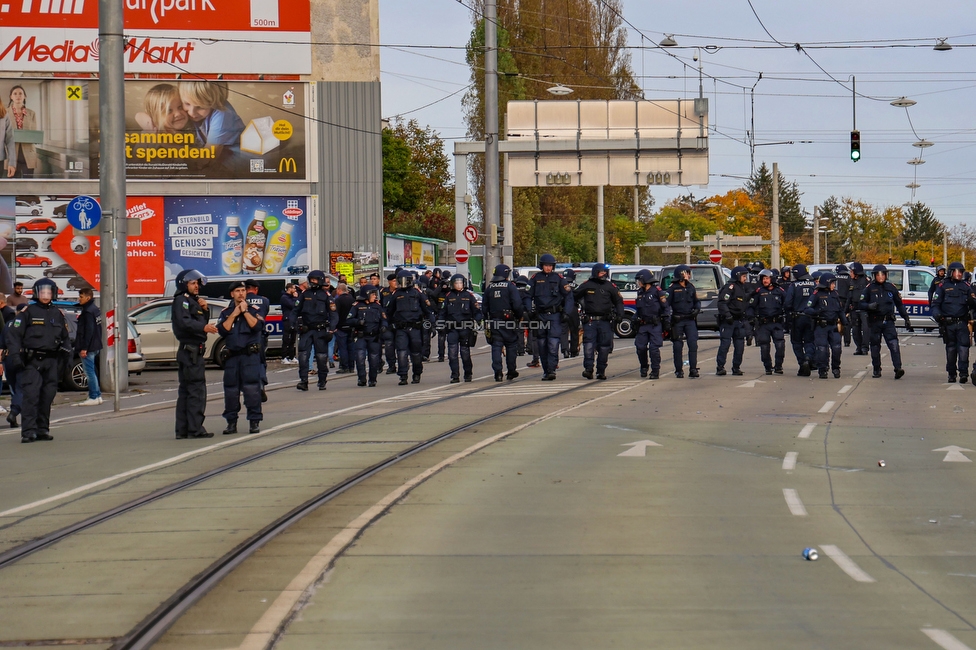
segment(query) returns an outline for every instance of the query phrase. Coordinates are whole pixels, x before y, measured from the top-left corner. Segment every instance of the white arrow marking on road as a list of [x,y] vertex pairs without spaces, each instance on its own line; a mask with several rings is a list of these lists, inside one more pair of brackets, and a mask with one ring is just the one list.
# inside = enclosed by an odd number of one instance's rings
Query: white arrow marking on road
[[971,650],[968,646],[960,641],[946,630],[931,628],[924,628],[920,631],[945,650]]
[[932,450],[935,452],[948,452],[942,462],[973,462],[965,456],[960,452],[970,452],[974,451],[957,446],[954,445]]
[[758,383],[766,383],[765,381],[759,380],[751,380],[737,386],[739,388],[755,388]]
[[965,390],[962,386],[956,385],[952,385],[947,388],[947,390],[953,391],[951,390],[960,391]]
[[645,457],[647,447],[661,447],[662,445],[649,440],[644,440],[631,443],[627,443],[620,446],[631,446],[632,448],[617,455],[620,457]]
[[783,470],[791,470],[795,469],[798,452],[793,451],[787,452],[784,458],[782,466]]

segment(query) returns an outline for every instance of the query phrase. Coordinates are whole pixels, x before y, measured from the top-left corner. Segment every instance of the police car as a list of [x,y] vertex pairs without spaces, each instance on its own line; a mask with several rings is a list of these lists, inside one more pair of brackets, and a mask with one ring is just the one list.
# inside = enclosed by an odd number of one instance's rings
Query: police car
[[636,333],[633,328],[632,319],[636,314],[635,303],[639,286],[635,278],[637,272],[643,269],[649,270],[658,277],[663,267],[650,265],[611,265],[610,270],[610,279],[620,292],[624,302],[625,318],[614,326],[618,338],[632,338]]
[[[718,310],[717,306],[719,290],[727,281],[726,277],[721,266],[714,264],[702,264],[688,264],[692,272],[691,283],[695,286],[698,297],[701,302],[701,311],[697,317],[696,322],[699,330],[718,330],[718,324],[717,320]],[[663,290],[667,290],[673,280],[674,270],[678,265],[670,265],[664,267],[654,275],[659,279],[659,285]]]

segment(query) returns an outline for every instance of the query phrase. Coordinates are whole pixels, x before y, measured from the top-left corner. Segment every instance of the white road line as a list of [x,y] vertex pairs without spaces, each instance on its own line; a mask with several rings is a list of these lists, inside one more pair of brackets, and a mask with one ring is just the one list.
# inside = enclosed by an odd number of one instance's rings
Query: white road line
[[818,424],[814,423],[807,423],[800,431],[797,437],[803,439],[808,439]]
[[263,650],[304,599],[307,593],[318,581],[322,574],[343,551],[355,540],[365,527],[382,515],[413,489],[440,471],[494,443],[542,422],[558,417],[579,408],[628,390],[633,387],[627,387],[607,395],[597,396],[573,406],[563,408],[539,417],[502,433],[489,437],[429,468],[395,489],[360,515],[337,534],[314,556],[279,595],[249,632],[237,650]]
[[969,646],[960,641],[945,629],[924,628],[920,631],[945,650],[972,650]]
[[868,583],[876,582],[876,580],[864,571],[840,549],[834,545],[822,545],[821,548],[827,556],[831,558],[843,571],[856,581]]
[[848,392],[853,389],[853,385],[845,385],[845,386],[841,388],[837,393],[842,395],[847,393]]
[[820,413],[827,413],[835,406],[836,402],[832,401],[828,401],[817,411]]
[[[388,397],[357,405],[288,422],[266,429],[259,433],[206,446],[147,465],[136,468],[80,486],[52,496],[0,512],[0,517],[9,516],[71,497],[119,480],[139,475],[178,463],[183,461],[221,448],[238,444],[272,434],[285,429],[306,424],[352,411],[384,403],[394,402],[400,397]],[[418,395],[444,389],[443,385],[427,389],[408,394],[409,395]],[[492,375],[477,378],[483,379]]]
[[861,370],[863,371],[860,371],[854,375],[854,379],[859,379],[863,378],[866,375],[867,371],[865,370]]
[[784,488],[783,491],[784,496],[789,509],[792,515],[797,516],[807,516],[807,512],[795,489]]
[[783,460],[782,469],[787,470],[791,470],[795,469],[796,465],[796,461],[798,456],[798,452],[792,451],[791,452],[787,452]]

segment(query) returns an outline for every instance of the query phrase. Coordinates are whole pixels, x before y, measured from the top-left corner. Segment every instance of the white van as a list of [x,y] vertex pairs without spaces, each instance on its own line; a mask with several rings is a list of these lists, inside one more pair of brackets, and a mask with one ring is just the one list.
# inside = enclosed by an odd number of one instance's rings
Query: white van
[[663,267],[659,265],[610,265],[610,279],[620,292],[624,303],[625,315],[624,319],[615,325],[617,337],[627,338],[635,335],[632,324],[632,319],[636,314],[635,303],[639,286],[635,277],[640,270],[646,269],[658,276]]
[[[928,290],[936,275],[936,268],[928,266],[919,266],[884,264],[888,270],[888,280],[899,290],[904,304],[914,327],[930,331],[935,330],[938,326],[930,314],[930,308],[928,300]],[[825,265],[820,264],[808,266],[808,271],[820,270],[833,272],[837,264]],[[873,281],[872,269],[876,264],[864,264],[865,275],[869,281]],[[896,324],[904,328],[904,320],[896,314]],[[845,264],[850,268],[850,263]]]

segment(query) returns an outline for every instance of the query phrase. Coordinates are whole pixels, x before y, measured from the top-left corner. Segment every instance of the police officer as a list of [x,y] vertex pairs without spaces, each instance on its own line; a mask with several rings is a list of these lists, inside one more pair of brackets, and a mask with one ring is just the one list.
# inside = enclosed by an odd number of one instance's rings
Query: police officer
[[260,341],[261,349],[260,353],[261,377],[260,395],[262,403],[267,401],[267,394],[265,388],[268,384],[267,371],[267,350],[269,334],[266,327],[267,317],[271,308],[270,299],[258,293],[260,286],[254,278],[248,278],[244,281],[247,294],[246,298],[248,303],[256,309],[260,322]]
[[749,271],[744,266],[736,266],[731,273],[731,281],[724,286],[720,292],[717,306],[720,337],[720,344],[716,359],[716,375],[723,376],[727,374],[725,367],[729,348],[734,345],[732,365],[732,375],[742,376],[741,365],[745,344],[745,339],[749,332],[747,317],[749,294],[746,287]]
[[338,319],[335,334],[335,343],[334,347],[339,358],[339,367],[335,374],[344,374],[353,372],[355,364],[353,348],[353,332],[352,325],[347,320],[356,298],[345,283],[339,283],[336,288],[334,302]]
[[[834,276],[835,290],[841,301],[846,321],[846,315],[850,311],[851,291],[852,280],[849,268],[844,264],[838,264],[834,270]],[[852,338],[850,323],[846,322],[843,326],[843,335],[844,347],[850,347]]]
[[297,305],[297,286],[292,283],[288,283],[281,295],[279,300],[282,318],[282,363],[288,365],[297,364],[296,351],[296,331],[294,319],[294,311]]
[[530,286],[533,308],[539,327],[536,331],[538,351],[543,371],[542,381],[552,381],[556,379],[556,370],[559,360],[559,345],[563,318],[568,319],[575,308],[573,294],[555,271],[555,257],[550,254],[543,254],[540,259],[541,271],[534,274],[530,280]]
[[[764,269],[760,274],[760,286],[752,293],[749,303],[749,314],[756,322],[756,340],[760,348],[762,361],[767,375],[776,374],[783,374],[783,364],[785,356],[785,309],[786,293],[783,288],[776,285],[773,271]],[[775,351],[775,360],[771,355],[771,341]]]
[[526,366],[534,368],[542,366],[539,359],[538,344],[536,334],[535,321],[531,319],[533,308],[532,296],[528,277],[519,273],[513,280],[520,294],[523,305],[523,316],[520,326],[520,338],[518,342],[518,356],[528,354],[533,357]]
[[517,369],[518,342],[523,333],[519,323],[525,311],[521,295],[515,283],[509,280],[510,267],[501,263],[494,268],[493,276],[484,291],[482,309],[487,318],[486,332],[490,338],[493,371],[495,382],[501,382],[503,378],[502,365],[502,353],[503,347],[507,371],[507,379],[512,380],[519,376]]
[[392,297],[387,312],[387,317],[396,331],[395,341],[398,358],[397,370],[400,378],[399,385],[406,385],[408,371],[412,364],[412,383],[419,383],[423,370],[423,339],[429,339],[428,334],[433,313],[432,307],[424,292],[414,286],[414,277],[411,272],[404,269],[398,273],[397,280],[399,287]]
[[623,301],[619,291],[615,285],[609,281],[609,267],[602,263],[597,263],[591,269],[591,277],[574,290],[574,299],[582,311],[584,359],[582,376],[587,379],[594,379],[594,359],[596,355],[596,379],[606,380],[606,369],[613,342],[614,331],[613,324],[620,321],[624,317]]
[[[936,289],[947,279],[947,270],[945,266],[939,265],[936,271],[936,275],[929,287],[928,292],[928,301],[931,308]],[[965,272],[964,267],[963,270]]]
[[672,310],[672,319],[671,338],[673,346],[673,358],[676,378],[683,378],[683,352],[684,340],[688,341],[689,378],[699,378],[699,371],[697,364],[698,340],[699,336],[696,319],[701,310],[701,304],[696,289],[690,280],[691,268],[683,264],[677,266],[674,271],[674,278],[667,290],[668,302]]
[[819,278],[816,290],[808,300],[804,312],[814,323],[815,359],[820,379],[828,379],[828,362],[835,378],[840,378],[842,328],[846,325],[847,321],[843,302],[835,288],[835,275],[825,271]]
[[783,266],[780,270],[779,284],[784,287],[792,282],[793,278],[793,272],[791,266],[787,265],[788,266]]
[[260,317],[260,303],[254,305],[247,293],[247,284],[243,281],[231,283],[230,290],[231,304],[221,311],[217,325],[218,333],[224,340],[228,354],[225,362],[223,376],[224,398],[224,409],[223,416],[228,423],[222,434],[227,435],[236,434],[242,394],[249,426],[249,434],[259,433],[262,419],[262,372],[261,353],[264,321]]
[[815,346],[813,338],[813,323],[809,316],[804,313],[807,302],[813,293],[816,283],[807,272],[806,265],[798,264],[793,267],[793,279],[786,293],[786,305],[787,317],[791,325],[791,344],[799,366],[797,376],[810,376],[815,352]]
[[307,276],[308,288],[300,294],[295,313],[299,334],[299,370],[300,380],[296,387],[299,391],[307,391],[311,355],[314,347],[319,390],[326,390],[327,379],[330,359],[328,352],[329,345],[338,324],[338,315],[332,298],[325,286],[327,279],[325,273],[320,270],[313,270]]
[[[348,317],[348,321],[352,326],[355,338],[356,369],[358,376],[358,386],[375,387],[378,373],[381,363],[381,337],[386,333],[388,325],[385,313],[380,303],[380,293],[377,287],[369,285],[360,289],[358,298]],[[368,385],[367,382],[367,359],[368,361]]]
[[[439,268],[434,268],[433,277],[428,288],[428,296],[436,317],[434,321],[441,321],[444,317],[443,313],[445,305],[446,295],[451,289],[451,282],[447,276],[447,272]],[[438,362],[444,362],[448,331],[446,326],[435,327],[437,336]],[[426,356],[430,356],[429,351]]]
[[444,295],[442,317],[445,323],[448,357],[451,370],[451,383],[459,383],[459,354],[464,373],[464,382],[472,381],[473,368],[470,349],[476,344],[477,336],[476,326],[482,322],[482,314],[474,294],[467,289],[464,275],[456,274],[450,278],[450,289]]
[[670,330],[671,309],[667,300],[667,294],[658,287],[651,271],[647,269],[641,269],[634,275],[638,286],[635,308],[636,313],[634,319],[635,345],[640,365],[640,376],[658,380],[660,375],[661,359],[660,350],[663,344],[663,333]]
[[171,315],[173,331],[179,343],[177,354],[179,386],[176,408],[176,439],[213,437],[204,427],[206,396],[205,356],[207,335],[219,333],[217,327],[209,323],[210,315],[206,300],[199,294],[200,286],[207,284],[205,276],[195,269],[185,269],[176,276],[177,292],[173,302]]
[[[394,332],[388,325],[387,329],[381,336],[381,343],[383,347],[387,369],[385,374],[397,374],[397,357]],[[380,291],[380,304],[384,312],[388,314],[389,304],[398,286],[396,274],[392,273],[387,276],[388,286]]]
[[[579,310],[577,309],[572,311],[566,318],[561,339],[561,346],[563,358],[576,357],[579,353],[579,339],[581,324]],[[575,290],[576,273],[574,269],[568,268],[561,273],[567,288],[571,291]]]
[[884,338],[891,355],[895,379],[899,379],[906,373],[903,369],[898,338],[894,322],[894,313],[896,309],[905,321],[907,330],[914,333],[908,314],[903,304],[900,294],[895,286],[887,280],[888,274],[886,266],[879,264],[872,269],[873,281],[866,286],[859,299],[859,307],[867,312],[870,335],[870,348],[874,372],[873,378],[881,378],[881,362],[880,351],[881,339]]
[[9,358],[17,373],[18,388],[21,392],[22,424],[21,443],[54,440],[49,432],[51,406],[57,391],[58,381],[59,356],[68,353],[69,337],[66,320],[63,314],[52,302],[58,290],[54,280],[43,278],[34,283],[32,301],[23,312],[16,315],[12,327],[6,331]]
[[[931,304],[931,314],[942,330],[946,350],[948,382],[954,384],[957,380],[957,367],[959,375],[959,382],[963,384],[967,383],[969,370],[969,354],[971,345],[972,333],[969,328],[972,309],[976,308],[976,293],[971,285],[963,280],[965,269],[960,262],[954,262],[949,265],[947,277],[936,287]],[[974,372],[974,382],[976,382],[976,372]]]
[[850,298],[848,307],[849,321],[854,345],[856,349],[853,354],[857,356],[866,356],[869,350],[870,334],[867,318],[867,312],[859,308],[859,299],[869,282],[862,265],[860,262],[853,262],[850,267]]

